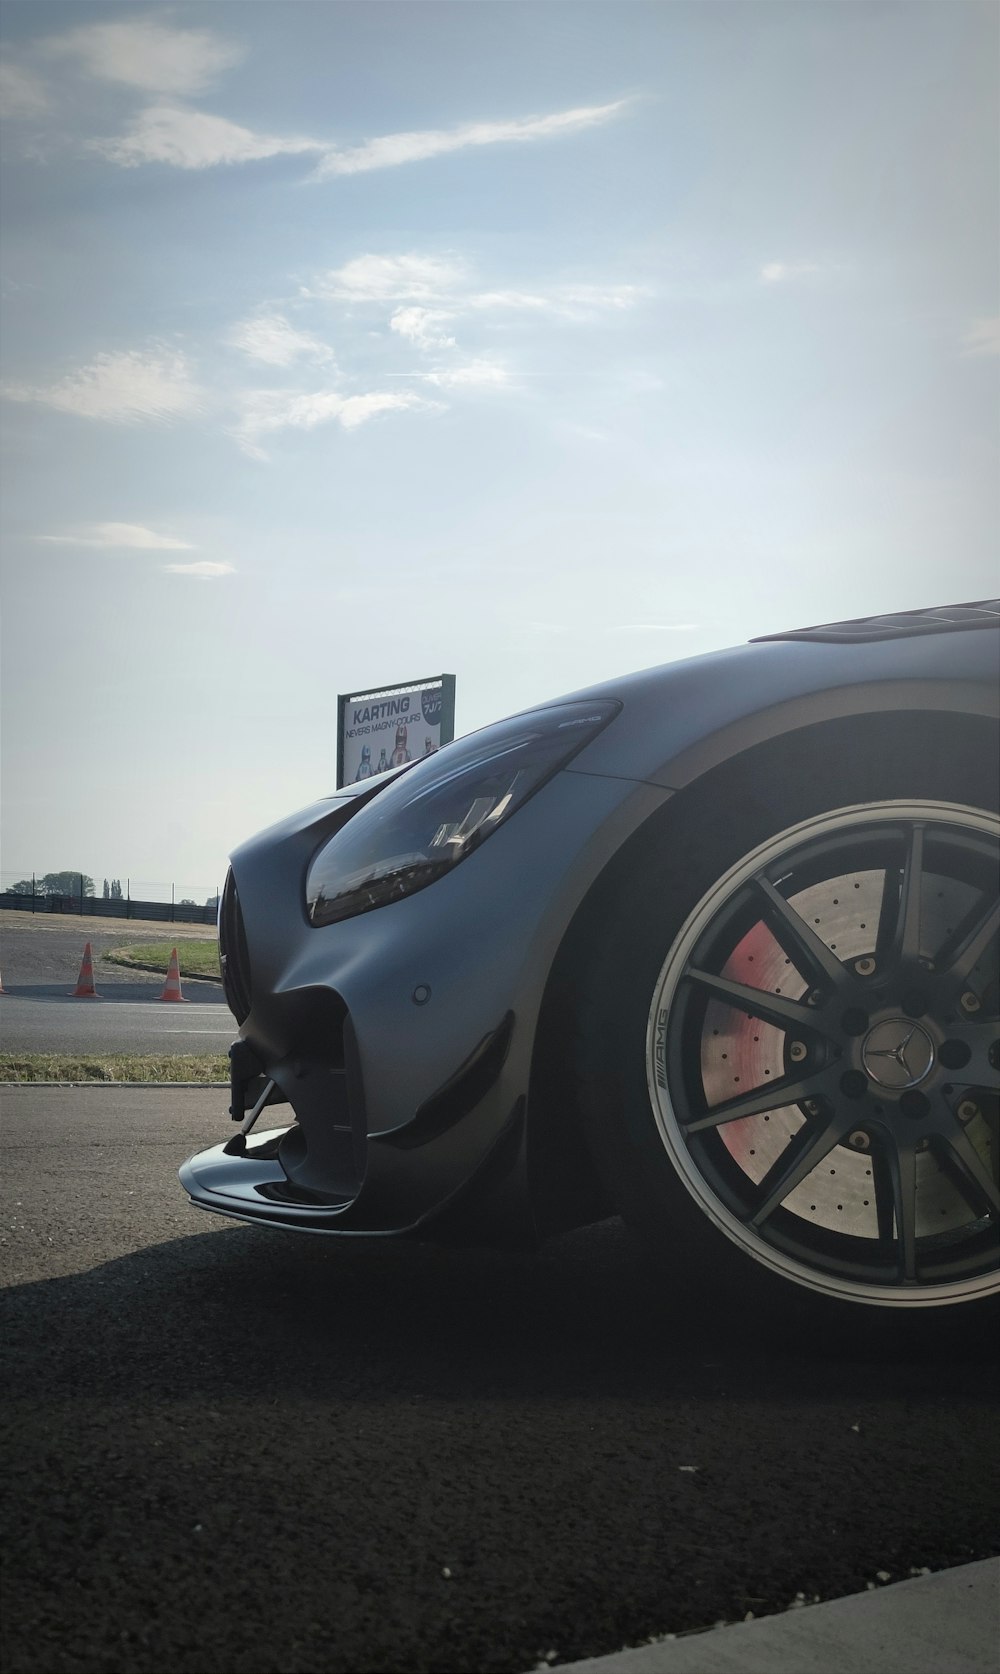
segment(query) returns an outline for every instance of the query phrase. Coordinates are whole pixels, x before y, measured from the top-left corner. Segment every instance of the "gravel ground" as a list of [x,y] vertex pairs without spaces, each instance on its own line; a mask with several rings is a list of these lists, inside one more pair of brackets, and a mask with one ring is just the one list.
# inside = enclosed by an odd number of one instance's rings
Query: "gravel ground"
[[179,1159],[227,1131],[218,1093],[26,1090],[6,1094],[5,1311],[9,1373],[5,1587],[7,1674],[347,1674],[353,1671],[519,1674],[547,1655],[566,1661],[674,1632],[785,1608],[800,1593],[827,1598],[995,1553],[1000,1514],[995,1419],[997,1334],[979,1315],[923,1316],[924,1346],[908,1321],[889,1329],[866,1309],[839,1330],[816,1326],[808,1301],[763,1319],[740,1304],[705,1311],[694,1273],[669,1290],[644,1267],[614,1222],[573,1234],[533,1257],[425,1248],[390,1240],[326,1241],[244,1227],[188,1209],[173,1174]]

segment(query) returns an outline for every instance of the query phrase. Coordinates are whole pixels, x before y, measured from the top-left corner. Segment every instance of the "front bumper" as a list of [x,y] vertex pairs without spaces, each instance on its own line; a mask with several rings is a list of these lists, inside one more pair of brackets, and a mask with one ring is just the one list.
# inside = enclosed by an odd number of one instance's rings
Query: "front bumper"
[[614,850],[670,793],[634,782],[566,771],[557,775],[476,853],[428,889],[380,909],[318,930],[306,922],[303,899],[304,870],[329,829],[330,804],[321,804],[237,850],[232,866],[240,897],[250,972],[242,1037],[297,1118],[289,1127],[249,1139],[244,1149],[222,1144],[185,1162],[180,1178],[195,1205],[239,1218],[321,1232],[394,1233],[460,1228],[463,1240],[526,1243],[535,1239],[526,1165],[532,1056],[538,1013],[553,957],[578,905]]

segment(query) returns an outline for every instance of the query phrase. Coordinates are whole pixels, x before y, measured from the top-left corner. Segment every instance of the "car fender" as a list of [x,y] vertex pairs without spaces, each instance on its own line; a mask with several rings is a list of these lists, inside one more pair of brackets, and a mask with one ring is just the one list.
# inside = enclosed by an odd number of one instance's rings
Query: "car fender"
[[847,644],[796,640],[759,642],[653,669],[572,695],[590,700],[614,695],[624,704],[620,716],[583,751],[567,770],[631,778],[678,790],[746,749],[796,729],[845,717],[894,712],[924,711],[997,717],[1000,706],[1000,637],[993,628],[978,628],[960,635],[961,663],[956,667],[955,636],[936,635]]

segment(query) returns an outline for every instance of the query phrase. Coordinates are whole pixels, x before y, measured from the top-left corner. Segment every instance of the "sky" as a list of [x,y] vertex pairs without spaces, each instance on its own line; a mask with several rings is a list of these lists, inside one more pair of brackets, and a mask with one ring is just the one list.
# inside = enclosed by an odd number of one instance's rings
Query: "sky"
[[238,841],[335,787],[337,695],[446,671],[456,675],[458,733],[603,679],[819,620],[988,597],[998,589],[998,9],[979,0],[685,3],[488,0],[130,5],[5,0],[0,65],[3,826],[2,881],[66,867],[199,897],[214,889]]

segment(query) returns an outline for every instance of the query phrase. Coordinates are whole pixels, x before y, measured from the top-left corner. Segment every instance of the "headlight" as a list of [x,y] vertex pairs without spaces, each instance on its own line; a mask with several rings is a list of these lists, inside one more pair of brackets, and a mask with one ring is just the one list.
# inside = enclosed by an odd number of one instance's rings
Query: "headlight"
[[461,739],[407,770],[378,794],[326,843],[311,863],[306,882],[307,911],[312,925],[321,926],[358,915],[414,893],[442,876],[476,849],[620,710],[618,702],[567,703],[517,716]]

